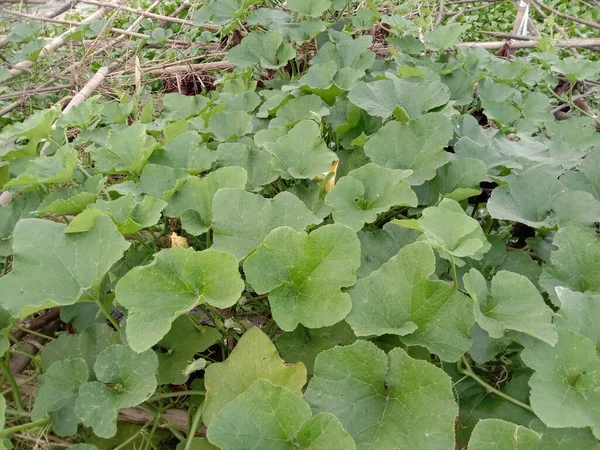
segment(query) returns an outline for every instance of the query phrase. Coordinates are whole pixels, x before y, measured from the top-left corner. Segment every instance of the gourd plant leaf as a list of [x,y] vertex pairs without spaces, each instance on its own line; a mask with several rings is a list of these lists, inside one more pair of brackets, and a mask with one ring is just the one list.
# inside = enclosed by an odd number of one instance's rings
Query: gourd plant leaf
[[412,170],[413,172],[407,179],[411,185],[419,185],[433,178],[436,174],[437,169],[447,163],[450,159],[449,154],[443,150],[453,135],[452,127],[448,118],[440,113],[428,113],[406,123],[400,123],[396,121],[390,121],[372,136],[364,147],[366,155],[375,163],[383,167],[394,169]]
[[209,120],[209,129],[213,134],[216,140],[221,141],[225,141],[229,139],[235,139],[240,138],[253,131],[252,118],[250,115],[243,111],[234,111],[222,110],[224,111],[219,111],[212,115]]
[[352,309],[346,320],[358,336],[363,336],[391,334],[402,336],[402,340],[409,345],[422,345],[446,361],[457,361],[471,346],[472,341],[469,332],[475,321],[472,310],[472,301],[466,296],[443,281],[429,279],[435,268],[435,259],[431,246],[421,241],[404,246],[397,254],[366,278],[360,279],[348,292],[352,300]]
[[266,32],[252,31],[244,38],[240,44],[230,50],[227,55],[228,61],[240,68],[248,67],[257,64],[266,69],[276,69],[285,65],[287,61],[295,57],[296,53],[292,45],[283,41],[283,36],[277,32]]
[[162,117],[170,121],[184,120],[197,115],[208,105],[209,101],[207,97],[200,95],[192,96],[188,96],[177,93],[166,93],[163,98],[163,108]]
[[95,150],[92,154],[96,169],[101,172],[112,173],[124,173],[139,174],[147,161],[156,147],[157,143],[153,137],[146,134],[146,125],[139,123],[136,123],[109,137],[105,145]]
[[342,321],[332,326],[314,329],[310,329],[300,325],[293,332],[285,332],[277,338],[276,344],[281,354],[286,361],[296,362],[300,361],[305,365],[309,373],[313,372],[315,360],[319,353],[337,346],[342,346],[351,344],[356,341],[356,337],[352,329],[346,321]]
[[417,206],[417,197],[408,184],[404,179],[410,175],[412,171],[397,170],[384,168],[371,163],[350,171],[346,176],[339,179],[333,189],[327,195],[325,202],[333,208],[333,217],[335,221],[346,225],[358,232],[365,224],[375,221],[378,214],[388,211],[392,206]]
[[161,149],[155,150],[148,162],[156,164],[181,169],[186,169],[192,176],[211,168],[217,157],[217,153],[206,146],[197,132],[193,131],[186,131],[168,142]]
[[534,450],[600,450],[600,444],[589,429],[561,428],[547,428],[538,418],[531,422],[529,426],[541,436],[538,445]]
[[158,368],[158,360],[156,354],[150,350],[138,354],[126,345],[114,345],[104,350],[98,357],[94,365],[94,371],[97,381],[92,381],[84,384],[80,387],[75,406],[76,413],[85,425],[91,427],[98,437],[109,438],[115,435],[117,430],[117,417],[120,409],[135,406],[146,400],[155,392],[157,385],[155,374]]
[[[266,379],[258,379],[251,386],[225,406],[212,421],[207,431],[208,440],[223,450],[241,450],[247,447],[248,442],[254,443],[260,448],[295,449],[312,449],[325,448],[335,450],[352,450],[356,448],[353,440],[343,428],[335,416],[329,413],[322,413],[313,418],[310,406],[298,395],[282,386],[275,385]],[[277,442],[275,447],[272,442]]]
[[462,35],[470,26],[463,24],[452,23],[436,27],[435,29],[428,31],[424,34],[424,40],[426,48],[440,52],[450,47],[455,45],[459,42]]
[[120,334],[116,331],[104,323],[97,323],[88,327],[78,334],[70,334],[66,333],[62,334],[45,346],[41,353],[41,365],[44,371],[48,370],[50,366],[59,361],[81,359],[85,361],[88,367],[88,372],[93,375],[93,366],[99,354],[107,348],[113,345],[121,344]]
[[244,288],[244,284],[239,275],[237,258],[230,254],[211,251],[197,252],[190,248],[172,247],[156,254],[152,263],[148,265],[135,267],[119,280],[115,289],[116,301],[128,310],[126,333],[129,346],[137,352],[143,352],[158,342],[166,335],[175,319],[201,304],[206,303],[219,308],[225,308],[235,304]]
[[238,166],[244,168],[247,173],[247,183],[246,188],[252,190],[258,190],[264,185],[271,183],[277,179],[278,175],[271,166],[273,155],[265,150],[258,147],[251,141],[249,142],[231,142],[221,143],[217,149],[217,165],[222,167],[231,166]]
[[17,177],[7,182],[4,186],[5,189],[14,186],[35,186],[40,184],[67,183],[72,180],[74,169],[77,163],[77,154],[72,145],[68,144],[59,148],[53,156],[49,157],[40,157],[30,160],[24,172],[20,173]]
[[558,327],[558,341],[554,347],[542,341],[537,340],[522,351],[521,356],[524,363],[535,371],[529,382],[531,388],[530,403],[535,414],[549,427],[569,427],[578,428],[591,427],[594,434],[598,439],[600,422],[600,362],[595,345],[590,339],[581,334]]
[[321,136],[321,131],[318,124],[311,120],[303,120],[296,125],[283,136],[278,138],[276,142],[268,142],[264,144],[266,150],[274,155],[272,164],[274,169],[280,172],[284,178],[311,179],[328,173],[332,163],[338,159],[335,153],[328,149],[326,144]]
[[473,431],[469,444],[469,450],[537,450],[540,438],[538,434],[530,429],[499,419],[485,419],[478,422]]
[[303,95],[298,97],[292,98],[283,104],[276,112],[276,117],[269,122],[269,127],[281,127],[304,120],[314,119],[318,117],[328,116],[329,110],[325,105],[323,101],[319,96],[312,95]]
[[38,207],[40,203],[40,196],[34,192],[26,192],[19,196],[15,196],[8,205],[0,206],[0,256],[8,256],[12,254],[12,237],[16,224],[22,219],[35,217],[35,211]]
[[249,253],[259,246],[269,233],[276,228],[283,226],[289,227],[297,231],[303,231],[308,225],[320,223],[319,221],[296,196],[287,192],[281,192],[271,199],[265,198],[258,194],[253,194],[240,189],[221,189],[215,194],[213,206],[213,233],[214,243],[210,249],[234,254],[239,260],[244,259]]
[[378,80],[366,83],[362,81],[356,84],[348,94],[348,99],[371,115],[386,119],[393,116],[397,108],[403,108],[408,117],[413,119],[431,110],[442,106],[450,100],[450,91],[441,81],[424,81],[419,83],[397,78],[383,80]]
[[75,404],[81,386],[88,382],[89,372],[86,361],[80,358],[66,359],[52,363],[39,378],[39,386],[36,393],[34,408],[31,413],[32,420],[39,420],[48,415],[52,422],[52,429],[60,436],[69,436],[75,434],[80,421],[75,411]]
[[101,175],[95,175],[86,179],[83,186],[79,185],[72,188],[58,188],[44,199],[35,212],[39,215],[60,214],[78,214],[84,210],[87,206],[94,202],[104,187],[106,178]]
[[60,112],[55,108],[36,111],[32,116],[21,122],[16,123],[4,128],[0,136],[0,142],[10,142],[11,138],[17,138],[17,142],[22,138],[27,140],[26,146],[18,147],[8,146],[6,151],[0,146],[0,159],[8,160],[23,156],[34,157],[38,155],[38,146],[42,140],[48,138],[52,132],[52,124]]
[[302,16],[317,18],[319,17],[332,6],[331,0],[290,0],[286,3],[290,11],[297,13]]
[[415,221],[403,220],[398,220],[394,223],[415,228],[424,232],[423,239],[434,247],[442,252],[442,256],[446,254],[459,258],[468,257],[479,260],[491,247],[477,220],[470,217],[466,214],[458,202],[450,199],[443,199],[438,206],[429,207],[423,210],[421,218]]
[[249,330],[243,335],[230,355],[224,362],[209,365],[205,372],[205,378],[206,396],[203,408],[202,417],[203,422],[209,427],[222,410],[240,394],[247,390],[254,382],[260,379],[266,379],[278,386],[283,386],[296,395],[300,395],[302,388],[305,384],[307,374],[305,366],[301,363],[294,365],[288,365],[280,358],[276,348],[268,337],[257,326]]
[[314,375],[310,381],[304,397],[311,406],[314,413],[333,412],[344,428],[354,439],[358,448],[379,448],[383,449],[408,448],[415,450],[427,450],[431,449],[450,450],[455,449],[454,436],[455,417],[459,413],[453,394],[451,379],[441,370],[426,362],[411,358],[400,348],[393,349],[387,355],[372,343],[359,340],[350,346],[333,348],[320,353],[316,360]]
[[556,315],[554,321],[557,327],[579,333],[588,338],[593,342],[596,348],[600,348],[600,294],[585,294],[572,291],[564,287],[556,287],[556,292],[561,305],[560,311]]
[[192,359],[195,354],[202,352],[215,343],[221,338],[221,334],[215,328],[206,326],[196,325],[191,317],[187,315],[182,315],[175,320],[171,329],[157,345],[160,350],[157,354],[159,363],[157,375],[157,381],[159,385],[166,384],[180,385],[185,383],[188,378],[183,372]]
[[504,270],[497,272],[493,278],[489,287],[483,275],[474,268],[464,276],[464,284],[466,289],[476,303],[474,308],[476,321],[493,338],[497,339],[503,337],[508,329],[527,334],[544,341],[551,345],[556,344],[558,338],[555,327],[552,323],[552,311],[546,304],[535,286],[524,276]]
[[319,228],[308,235],[288,227],[281,227],[272,231],[263,242],[246,260],[243,267],[247,280],[257,293],[262,294],[268,293],[273,317],[283,331],[292,331],[300,324],[310,328],[317,328],[333,325],[345,318],[351,308],[351,301],[349,295],[341,291],[341,288],[352,286],[356,279],[356,271],[360,264],[360,243],[355,233],[345,225],[331,224]]
[[98,218],[90,232],[65,234],[65,225],[41,219],[23,219],[17,223],[14,233],[14,268],[8,275],[0,279],[0,290],[6,294],[2,296],[1,305],[14,316],[26,315],[53,305],[69,305],[79,301],[92,301],[98,298],[100,285],[106,274],[113,264],[119,260],[130,245],[118,231],[110,218],[104,216]]
[[587,232],[577,228],[562,228],[555,234],[553,245],[555,249],[551,254],[551,264],[545,267],[540,278],[540,285],[546,289],[552,300],[558,303],[556,296],[555,287],[563,286],[577,292],[600,292],[600,279],[598,275],[600,268],[600,244],[594,236]]
[[214,196],[219,189],[228,188],[244,189],[247,181],[247,174],[243,168],[234,166],[220,168],[202,178],[194,177],[187,178],[183,184],[167,199],[168,205],[163,213],[168,217],[181,217],[183,229],[194,235],[200,235],[208,230],[212,221],[212,209]]

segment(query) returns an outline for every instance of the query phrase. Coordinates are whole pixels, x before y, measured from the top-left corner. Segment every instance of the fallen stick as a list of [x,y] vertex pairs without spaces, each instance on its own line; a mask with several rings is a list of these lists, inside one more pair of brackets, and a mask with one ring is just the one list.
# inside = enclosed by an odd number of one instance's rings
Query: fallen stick
[[214,70],[232,70],[235,66],[229,62],[223,61],[218,62],[202,63],[196,64],[184,65],[167,67],[163,69],[150,70],[150,74],[157,76],[173,75],[185,73],[190,72],[204,72]]
[[[31,361],[31,357],[23,353],[17,353],[11,358],[10,365],[10,371],[14,374],[21,374]],[[30,336],[27,340],[21,341],[26,352],[31,355],[34,355],[38,353],[43,343],[45,343],[46,339],[39,336]],[[40,328],[39,332],[44,335],[51,336],[58,330],[62,323],[61,319],[58,319]]]
[[65,114],[74,107],[83,102],[103,83],[107,75],[119,66],[120,61],[114,61],[107,66],[101,67],[79,92],[77,92],[61,113]]
[[[29,321],[23,321],[20,325],[23,327],[33,331],[37,331],[38,330],[49,323],[52,322],[60,317],[60,310],[59,306],[54,308],[50,309]],[[21,339],[27,335],[27,333],[21,330],[17,329],[11,334],[17,339]]]
[[[26,101],[28,97],[22,97],[14,102],[0,109],[0,117],[1,117],[6,114],[23,105]],[[39,88],[45,88],[50,86],[57,80],[53,79],[52,79],[39,86]],[[1,201],[0,205],[2,205]]]
[[530,36],[516,35],[510,34],[508,33],[494,32],[479,30],[475,30],[476,33],[479,33],[496,37],[504,39],[513,40],[518,40],[525,41],[536,40],[536,38]]
[[[178,17],[180,13],[189,8],[190,7],[190,3],[186,0],[180,5],[177,8],[169,17]],[[164,28],[167,24],[168,22],[161,20],[158,25],[159,28]]]
[[[459,47],[479,47],[487,49],[498,49],[507,43],[512,48],[516,49],[535,48],[539,40],[535,38],[535,40],[523,41],[491,42],[463,42],[458,44]],[[591,48],[600,47],[600,38],[584,38],[580,39],[569,39],[552,42],[554,46],[561,48]]]
[[21,97],[31,97],[32,95],[36,95],[46,93],[50,93],[70,89],[72,85],[68,84],[51,87],[40,87],[28,90],[24,90],[0,95],[0,100],[4,100],[12,98]]
[[[42,48],[37,59],[38,61],[59,48],[63,46],[66,42],[66,38],[76,30],[76,27],[72,27],[51,41]],[[27,71],[33,67],[36,61],[27,60],[19,63],[10,69],[11,77],[15,77]],[[87,24],[103,17],[107,14],[108,9],[104,8],[100,8],[81,22],[83,24]]]
[[600,29],[600,24],[596,22],[568,15],[556,9],[551,6],[547,5],[541,0],[534,0],[532,1],[542,8],[547,10],[551,12],[555,15],[569,21],[576,22],[596,29]]
[[166,22],[181,24],[182,25],[195,26],[206,29],[216,31],[220,30],[221,27],[217,25],[207,23],[198,25],[194,25],[192,21],[175,17],[170,17],[152,13],[137,9],[126,7],[124,6],[120,7],[114,4],[93,0],[81,0],[82,3],[90,4],[102,7],[115,8],[119,8],[125,11]]

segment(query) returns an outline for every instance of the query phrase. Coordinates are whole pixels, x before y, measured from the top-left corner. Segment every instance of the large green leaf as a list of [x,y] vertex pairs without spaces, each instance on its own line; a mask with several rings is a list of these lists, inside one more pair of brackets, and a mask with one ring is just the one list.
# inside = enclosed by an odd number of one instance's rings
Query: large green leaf
[[457,361],[470,347],[472,342],[469,332],[474,322],[471,300],[448,284],[442,281],[429,279],[435,268],[435,258],[430,246],[422,242],[416,242],[403,247],[395,256],[366,278],[358,280],[355,286],[348,290],[352,300],[352,310],[346,319],[358,336],[393,334],[398,335],[408,344],[424,346],[444,360],[449,361]]
[[33,159],[28,163],[25,171],[21,173],[15,178],[7,182],[4,186],[4,188],[15,186],[34,186],[40,184],[67,183],[71,181],[74,169],[77,163],[77,154],[75,150],[71,145],[67,144],[59,148],[53,156],[49,157],[40,157]]
[[39,386],[36,393],[35,402],[32,412],[32,420],[41,420],[46,414],[51,418],[53,430],[60,436],[69,436],[76,433],[79,419],[75,411],[75,404],[81,386],[88,382],[89,376],[89,371],[85,360],[78,358],[58,361],[49,366],[45,373],[39,376]]
[[171,121],[183,120],[193,116],[197,115],[208,105],[209,101],[207,97],[199,95],[193,96],[188,96],[177,93],[166,93],[163,98],[163,117]]
[[512,423],[497,419],[486,419],[479,422],[475,427],[469,443],[469,450],[537,450],[540,437],[537,433],[525,427],[519,426]]
[[395,348],[387,355],[373,344],[365,341],[358,341],[350,346],[334,348],[320,353],[316,361],[314,375],[309,384],[305,396],[314,413],[332,412],[354,439],[358,449],[376,448],[382,450],[394,450],[400,448],[415,450],[453,450],[455,417],[459,412],[453,396],[451,379],[440,370],[427,362],[410,358],[401,348]]
[[58,108],[51,108],[49,109],[39,110],[30,117],[23,121],[15,123],[3,129],[0,135],[0,142],[11,142],[13,137],[20,141],[21,139],[26,140],[26,145],[21,147],[6,146],[6,150],[0,146],[0,159],[7,160],[22,156],[35,157],[38,153],[38,146],[43,139],[47,139],[52,134],[52,125],[59,112]]
[[205,373],[205,384],[207,392],[202,415],[203,422],[210,426],[212,422],[225,407],[240,394],[247,390],[256,380],[266,379],[276,385],[285,387],[298,396],[306,381],[306,368],[301,362],[296,365],[286,365],[277,352],[277,350],[269,338],[257,326],[247,331],[242,337],[226,361],[208,366]]
[[321,16],[324,12],[332,6],[331,0],[290,0],[287,4],[290,11],[295,12],[301,15],[301,16],[314,17],[316,18]]
[[588,338],[593,342],[597,349],[600,349],[600,294],[583,294],[578,292],[574,292],[564,287],[557,287],[556,292],[561,305],[560,311],[556,315],[554,321],[557,327],[563,329],[579,333]]
[[159,363],[159,368],[157,374],[157,380],[158,384],[184,384],[188,378],[183,372],[192,359],[195,354],[204,351],[209,347],[217,342],[221,338],[221,334],[214,327],[202,326],[196,325],[190,317],[184,315],[177,318],[173,323],[171,329],[157,345],[160,350],[157,354]]
[[212,115],[209,120],[209,130],[213,133],[216,140],[221,141],[225,141],[229,139],[235,139],[240,138],[252,132],[253,128],[252,121],[251,122],[252,116],[243,111],[231,111],[226,110],[222,111],[219,111]]
[[321,131],[318,124],[311,120],[303,120],[296,125],[283,136],[278,138],[276,142],[265,142],[265,149],[274,155],[272,164],[275,170],[281,172],[284,177],[303,178],[311,179],[328,173],[332,163],[338,159],[335,153],[329,150],[321,135]]
[[208,230],[212,221],[213,197],[218,190],[224,188],[231,188],[244,189],[247,181],[247,173],[242,167],[224,167],[210,173],[203,178],[193,177],[187,178],[183,184],[178,187],[168,200],[168,205],[163,214],[169,217],[180,217],[184,229],[194,235],[200,235]]
[[8,205],[4,206],[0,205],[0,256],[7,256],[12,254],[12,237],[14,229],[17,223],[22,219],[35,217],[34,212],[40,203],[40,198],[38,194],[33,192],[29,192],[19,196],[15,196]]
[[335,221],[350,226],[354,231],[359,231],[365,224],[375,221],[378,214],[386,211],[395,206],[417,206],[417,200],[416,196],[405,179],[412,171],[397,170],[384,168],[371,163],[351,171],[345,176],[338,180],[333,190],[327,194],[326,203],[333,208],[333,217]]
[[2,306],[14,315],[26,315],[53,305],[69,305],[81,300],[90,301],[98,297],[101,283],[105,275],[114,263],[119,260],[129,246],[110,218],[104,216],[98,218],[90,232],[65,234],[65,225],[45,220],[35,219],[25,219],[18,222],[14,234],[14,267],[12,272],[0,279],[0,289],[4,294],[1,300]]
[[320,223],[319,221],[296,196],[287,192],[282,192],[271,199],[267,199],[257,194],[253,194],[240,189],[221,189],[215,194],[213,208],[213,230],[214,242],[211,248],[213,250],[231,253],[239,259],[243,259],[253,250],[258,247],[271,231],[282,226],[290,227],[297,231],[303,231],[308,225]]
[[116,286],[116,300],[128,310],[126,333],[129,345],[137,352],[142,352],[161,340],[169,330],[173,321],[179,316],[188,312],[198,305],[205,303],[221,308],[232,306],[239,298],[244,286],[239,274],[237,259],[231,254],[209,251],[197,252],[190,248],[172,247],[156,254],[152,263],[148,265],[136,267],[119,280]]
[[366,155],[375,163],[383,167],[413,171],[408,180],[410,184],[419,185],[435,177],[437,169],[449,161],[449,154],[442,149],[447,145],[452,136],[452,127],[448,118],[440,113],[430,113],[405,123],[401,123],[394,121],[390,121],[375,134],[364,147]]
[[85,425],[91,427],[98,437],[109,438],[115,435],[117,430],[117,417],[120,409],[138,405],[150,397],[155,391],[157,386],[155,373],[158,368],[158,361],[155,353],[150,350],[138,354],[126,345],[114,345],[101,352],[94,365],[94,370],[97,380],[81,385],[75,407],[77,415]]
[[139,174],[147,161],[156,147],[156,140],[152,137],[146,134],[146,125],[140,123],[136,123],[109,137],[109,138],[104,146],[95,150],[92,154],[96,169],[101,172],[112,173],[126,173]]
[[474,268],[464,278],[465,288],[476,302],[475,315],[478,324],[493,338],[502,338],[508,329],[524,333],[542,340],[551,345],[556,344],[558,338],[552,320],[552,311],[544,302],[536,287],[524,276],[503,270],[498,272],[493,278],[489,288],[483,275]]
[[463,24],[452,23],[436,27],[432,30],[425,33],[424,38],[426,47],[431,50],[442,51],[458,43],[462,35],[470,26]]
[[352,450],[356,448],[353,440],[343,428],[336,417],[329,413],[321,413],[313,418],[310,407],[304,400],[295,393],[266,379],[258,379],[248,389],[223,408],[210,424],[207,435],[209,440],[223,450],[246,450],[250,442],[258,448],[267,448],[275,450],[311,449]]
[[115,200],[109,201],[99,200],[90,207],[100,211],[112,218],[120,232],[125,235],[134,235],[143,229],[151,226],[157,224],[161,217],[161,211],[168,205],[165,201],[149,196],[144,196],[143,201],[137,202],[131,193]]
[[530,427],[539,434],[541,438],[535,450],[600,450],[600,442],[594,436],[589,429],[559,428],[546,428],[538,418],[531,422]]
[[271,162],[273,158],[272,154],[256,146],[251,142],[240,142],[224,143],[220,144],[217,150],[217,164],[222,167],[229,166],[239,166],[246,170],[248,179],[246,188],[253,190],[258,190],[262,186],[276,180],[278,175],[272,167]]
[[285,65],[287,61],[295,57],[296,53],[293,47],[288,43],[283,42],[283,38],[281,34],[277,32],[266,32],[252,31],[243,39],[241,43],[229,51],[227,57],[228,61],[237,66],[243,68],[251,66],[255,64],[259,64],[266,69],[276,69]]
[[81,212],[90,204],[94,202],[104,187],[106,180],[102,175],[96,175],[89,178],[84,182],[83,186],[79,185],[72,188],[59,188],[45,198],[38,208],[36,213],[40,215],[55,214],[77,214]]
[[156,150],[152,155],[150,159],[151,163],[187,170],[190,174],[194,175],[209,169],[217,157],[217,152],[208,149],[197,132],[193,131],[186,131],[168,142],[160,150]]
[[280,227],[271,232],[264,241],[244,262],[244,271],[248,281],[258,294],[269,293],[269,300],[274,318],[284,331],[293,331],[299,323],[311,328],[318,328],[335,324],[346,317],[351,307],[350,295],[342,292],[340,288],[352,286],[356,279],[356,271],[360,264],[360,243],[354,232],[349,228],[340,224],[331,224],[320,228],[308,235],[288,227]]

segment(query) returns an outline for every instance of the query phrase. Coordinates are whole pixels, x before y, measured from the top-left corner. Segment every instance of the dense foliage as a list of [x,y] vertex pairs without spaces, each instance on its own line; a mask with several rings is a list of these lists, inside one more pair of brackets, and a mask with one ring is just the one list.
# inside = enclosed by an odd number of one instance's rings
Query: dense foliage
[[[559,450],[600,450],[600,243],[596,235],[600,218],[600,143],[593,103],[600,63],[556,51],[546,43],[523,58],[502,59],[480,48],[456,47],[468,27],[451,23],[423,33],[417,22],[366,5],[348,20],[336,20],[348,5],[337,0],[288,0],[285,9],[259,8],[240,1],[210,0],[197,10],[194,21],[219,23],[225,31],[246,23],[246,36],[226,54],[236,70],[220,73],[215,90],[191,97],[172,92],[149,102],[137,92],[112,101],[97,95],[63,114],[58,107],[38,110],[26,120],[9,124],[0,133],[0,186],[13,194],[12,202],[0,208],[0,346],[6,357],[0,361],[8,388],[0,399],[0,448],[10,449],[23,431],[54,436],[78,450],[113,448],[258,449]],[[57,306],[66,325],[34,358],[27,373],[39,383],[32,404],[26,406],[6,365],[20,349],[10,332],[21,319],[36,317]],[[151,418],[141,426],[118,420],[119,413],[133,408]],[[176,409],[187,410],[187,429],[169,419]],[[373,42],[375,22],[385,31],[385,45]]]

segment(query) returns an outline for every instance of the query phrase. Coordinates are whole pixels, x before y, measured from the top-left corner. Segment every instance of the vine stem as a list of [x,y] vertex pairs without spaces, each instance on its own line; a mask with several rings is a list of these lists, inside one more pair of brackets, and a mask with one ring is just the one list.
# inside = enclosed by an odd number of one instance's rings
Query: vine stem
[[113,326],[116,330],[120,332],[120,326],[119,324],[105,308],[101,301],[99,299],[95,298],[94,300],[100,310],[107,319]]
[[148,399],[148,401],[155,401],[168,398],[186,396],[201,396],[206,394],[206,391],[202,390],[189,390],[185,391],[169,392],[164,393],[160,393],[153,396]]
[[125,441],[120,444],[112,450],[120,450],[126,447],[128,444],[132,442],[139,437],[152,422],[153,421],[149,421],[141,427],[138,431]]
[[42,426],[49,422],[49,418],[45,418],[40,420],[32,422],[5,429],[0,432],[0,438],[4,438],[9,436],[17,432],[30,429],[30,428],[34,428]]
[[455,261],[453,255],[450,254],[450,259],[452,274],[454,287],[457,291],[458,289],[458,281],[456,267]]
[[19,388],[17,384],[13,375],[4,359],[0,358],[0,368],[4,374],[11,387],[13,394],[16,406],[19,411],[23,411],[24,410],[20,393]]
[[496,389],[487,383],[485,381],[475,374],[466,358],[464,356],[459,360],[457,362],[457,368],[458,372],[462,374],[471,378],[487,390],[504,399],[511,402],[516,405],[521,407],[529,411],[534,412],[531,406],[512,397]]
[[15,323],[14,327],[23,332],[29,334],[34,335],[41,338],[49,340],[54,340],[54,338],[52,337],[38,332],[21,326]]
[[198,407],[197,411],[195,413],[188,433],[187,440],[185,445],[184,450],[191,450],[194,437],[197,429],[198,429],[200,422],[202,412],[202,408]]

